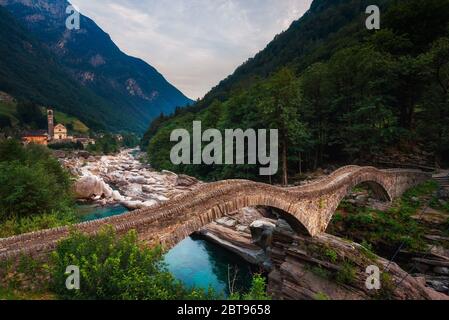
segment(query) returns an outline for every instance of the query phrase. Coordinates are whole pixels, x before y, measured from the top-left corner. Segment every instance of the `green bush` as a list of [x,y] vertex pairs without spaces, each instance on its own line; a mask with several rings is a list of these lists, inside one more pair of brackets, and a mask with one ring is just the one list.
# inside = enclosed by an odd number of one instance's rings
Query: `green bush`
[[23,148],[17,141],[7,140],[0,143],[0,221],[13,218],[14,217],[18,218],[46,213],[67,211],[67,208],[71,207],[73,203],[71,192],[71,183],[69,175],[61,166],[57,160],[53,158],[48,150],[42,146],[32,145]]
[[230,296],[230,300],[242,300],[263,301],[272,299],[267,295],[266,285],[266,281],[264,277],[261,275],[257,274],[253,276],[252,283],[251,287],[248,293],[242,295],[238,293],[234,293]]
[[[169,273],[162,261],[163,253],[160,248],[151,249],[139,247],[136,231],[131,232],[122,238],[118,237],[112,229],[106,228],[97,235],[92,237],[79,234],[75,234],[60,243],[52,256],[51,269],[50,273],[52,277],[51,289],[61,298],[66,299],[107,300],[167,300],[190,299],[210,299],[215,297],[213,293],[195,289],[187,289]],[[65,273],[66,268],[71,265],[80,267],[80,290],[70,291],[66,289],[65,282],[67,277]]]

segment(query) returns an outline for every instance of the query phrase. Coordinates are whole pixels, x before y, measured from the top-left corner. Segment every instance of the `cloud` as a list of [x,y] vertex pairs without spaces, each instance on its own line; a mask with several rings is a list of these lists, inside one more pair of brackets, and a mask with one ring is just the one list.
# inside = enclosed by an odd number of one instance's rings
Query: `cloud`
[[83,14],[93,19],[105,32],[109,33],[114,42],[127,54],[141,58],[156,68],[173,84],[191,98],[201,97],[230,74],[241,64],[262,49],[279,33],[288,28],[291,22],[299,18],[310,6],[311,0],[107,0],[70,0]]

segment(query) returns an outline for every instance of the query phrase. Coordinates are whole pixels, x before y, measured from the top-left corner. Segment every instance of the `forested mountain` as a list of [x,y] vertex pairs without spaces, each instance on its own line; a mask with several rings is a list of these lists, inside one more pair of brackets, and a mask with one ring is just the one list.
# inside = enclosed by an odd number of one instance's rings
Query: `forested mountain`
[[[42,0],[36,1],[14,0],[0,0],[2,22],[0,49],[2,53],[0,64],[0,89],[18,98],[33,100],[38,103],[52,106],[57,109],[74,115],[86,122],[93,128],[104,127],[109,130],[124,130],[141,132],[146,129],[150,120],[162,113],[170,113],[177,107],[184,107],[192,101],[166,81],[162,75],[144,61],[126,55],[115,45],[108,35],[104,32],[90,19],[81,15],[80,30],[68,30],[65,25],[68,15],[65,10],[69,4],[66,0]],[[6,9],[13,17],[7,16]]]
[[[143,140],[143,146],[149,145],[150,160],[154,166],[184,172],[210,180],[234,177],[258,178],[255,166],[175,166],[170,163],[169,133],[175,128],[191,128],[193,120],[203,120],[203,128],[275,128],[280,130],[281,155],[286,158],[291,173],[332,163],[342,164],[366,161],[388,150],[395,149],[410,154],[418,147],[432,154],[440,165],[448,164],[449,160],[449,107],[448,103],[449,73],[449,0],[403,0],[381,1],[346,0],[333,1],[315,0],[308,12],[285,32],[276,37],[264,50],[244,64],[193,107],[178,111],[176,115],[155,120]],[[377,3],[381,9],[381,30],[369,30],[365,27],[366,7]]]
[[[30,35],[4,8],[0,7],[0,90],[7,92],[19,99],[25,99],[39,102],[43,105],[54,106],[61,110],[77,115],[92,127],[103,128],[105,122],[104,115],[108,115],[108,103],[95,95],[89,90],[82,86],[64,72],[63,68],[41,43]],[[111,116],[110,121],[112,125],[119,124],[120,117]]]

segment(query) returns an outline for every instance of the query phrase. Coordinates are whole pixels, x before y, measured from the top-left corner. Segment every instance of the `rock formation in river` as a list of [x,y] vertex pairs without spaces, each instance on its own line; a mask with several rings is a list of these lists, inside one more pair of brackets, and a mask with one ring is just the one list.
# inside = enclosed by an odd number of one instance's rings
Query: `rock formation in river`
[[75,184],[75,193],[78,199],[93,200],[103,205],[121,204],[131,210],[149,207],[168,200],[193,189],[200,183],[197,179],[183,175],[177,175],[169,171],[156,172],[133,155],[135,150],[124,150],[116,155],[95,157],[77,153],[69,155],[60,153],[62,164],[77,178]]

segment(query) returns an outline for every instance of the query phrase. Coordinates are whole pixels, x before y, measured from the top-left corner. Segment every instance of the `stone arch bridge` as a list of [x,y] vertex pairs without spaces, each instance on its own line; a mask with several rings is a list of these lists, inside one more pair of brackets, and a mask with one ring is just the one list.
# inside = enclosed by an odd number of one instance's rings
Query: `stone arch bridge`
[[[83,223],[73,226],[76,230],[88,234],[94,234],[106,225],[110,225],[121,235],[133,229],[137,231],[140,239],[151,245],[161,243],[166,249],[170,248],[204,226],[226,215],[231,215],[240,209],[253,206],[264,206],[276,208],[292,226],[312,236],[325,232],[339,204],[352,188],[363,183],[368,184],[379,199],[391,201],[400,196],[408,189],[431,178],[429,174],[415,170],[394,169],[382,170],[371,167],[348,166],[339,169],[328,176],[303,186],[284,188],[243,180],[230,180],[201,185],[193,191],[156,206],[101,220]],[[22,255],[41,256],[53,250],[59,241],[70,234],[71,227],[62,227],[26,234],[0,240],[0,261]]]

